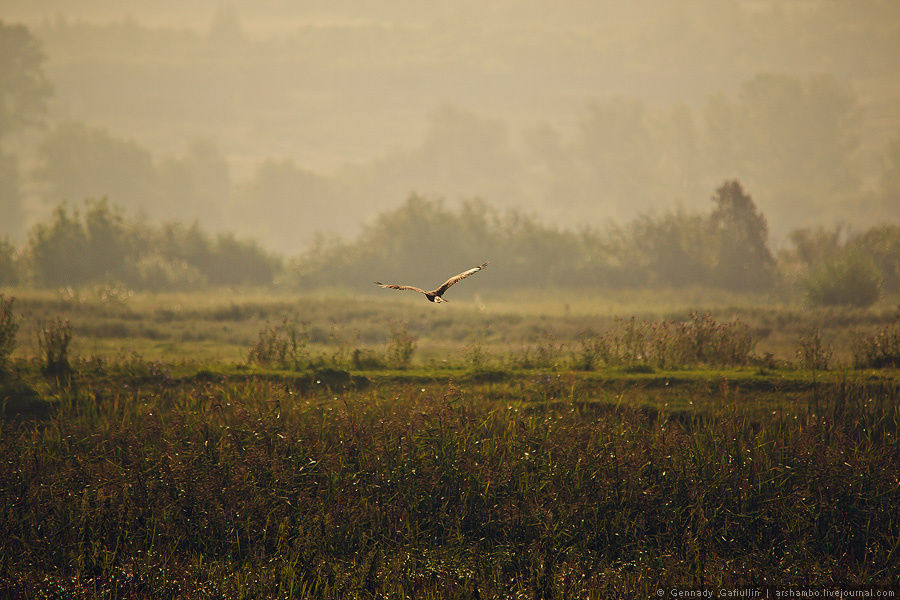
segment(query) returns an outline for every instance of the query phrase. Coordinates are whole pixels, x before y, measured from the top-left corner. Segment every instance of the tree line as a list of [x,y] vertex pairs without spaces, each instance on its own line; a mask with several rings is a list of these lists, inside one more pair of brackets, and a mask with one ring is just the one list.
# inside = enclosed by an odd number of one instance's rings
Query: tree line
[[672,210],[661,213],[645,213],[625,224],[611,224],[604,228],[561,229],[520,211],[500,211],[481,200],[472,200],[452,209],[443,202],[412,195],[400,208],[380,214],[357,238],[349,241],[322,241],[288,263],[286,280],[303,287],[326,285],[347,286],[369,281],[373,273],[428,285],[440,283],[441,276],[490,257],[492,273],[481,288],[542,288],[555,286],[588,289],[663,288],[706,287],[740,292],[803,293],[813,305],[872,304],[883,294],[900,291],[900,225],[882,225],[854,234],[845,229],[796,229],[791,235],[784,251],[772,251],[767,220],[739,180],[727,180],[716,189],[707,211]]
[[0,241],[0,284],[22,284],[40,287],[76,286],[98,283],[119,284],[138,289],[152,290],[191,289],[213,285],[270,285],[281,268],[281,259],[264,250],[256,242],[239,239],[233,234],[212,235],[201,229],[196,221],[189,225],[179,222],[169,222],[154,226],[142,218],[127,218],[119,208],[101,199],[84,201],[83,211],[64,203],[57,206],[48,220],[34,225],[25,244],[18,249],[8,241]]
[[673,210],[659,214],[647,213],[627,223],[575,230],[556,227],[522,211],[499,209],[480,199],[451,205],[442,200],[413,195],[395,209],[380,213],[358,236],[346,239],[320,237],[301,254],[289,258],[266,251],[257,241],[241,239],[232,234],[209,234],[196,223],[149,223],[146,218],[129,217],[105,199],[85,201],[82,208],[60,204],[49,219],[33,226],[24,245],[0,241],[0,283],[52,287],[112,283],[145,290],[195,289],[210,286],[283,286],[293,289],[334,287],[368,292],[373,278],[396,279],[425,286],[440,283],[443,277],[486,259],[491,261],[491,277],[481,282],[481,289],[541,288],[557,286],[576,289],[679,288],[698,286],[741,292],[779,292],[799,288],[816,304],[871,304],[883,294],[900,291],[900,225],[884,225],[854,234],[842,229],[797,229],[791,234],[787,248],[775,254],[770,245],[767,220],[739,181],[729,179],[716,188],[707,211]]

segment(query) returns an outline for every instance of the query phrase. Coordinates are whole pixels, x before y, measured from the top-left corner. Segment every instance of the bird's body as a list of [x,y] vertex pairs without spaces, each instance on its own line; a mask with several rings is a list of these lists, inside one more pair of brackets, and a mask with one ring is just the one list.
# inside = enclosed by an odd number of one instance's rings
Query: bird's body
[[374,282],[378,286],[391,289],[415,291],[424,294],[429,301],[437,303],[447,302],[442,296],[447,290],[450,287],[459,281],[485,268],[489,263],[485,262],[477,266],[462,272],[450,278],[437,288],[431,291],[427,291],[417,287],[404,285],[390,284],[386,284],[379,282]]

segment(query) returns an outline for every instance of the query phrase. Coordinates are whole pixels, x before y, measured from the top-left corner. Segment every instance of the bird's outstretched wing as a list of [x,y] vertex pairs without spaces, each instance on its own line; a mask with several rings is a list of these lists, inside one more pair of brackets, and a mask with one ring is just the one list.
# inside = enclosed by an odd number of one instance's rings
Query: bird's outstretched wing
[[446,281],[438,288],[433,292],[439,296],[442,294],[451,286],[463,279],[485,268],[488,263],[484,261],[484,263],[453,276]]
[[411,286],[391,284],[386,284],[379,282],[373,282],[377,285],[383,288],[387,288],[401,290],[408,290],[426,294],[427,292],[417,287]]

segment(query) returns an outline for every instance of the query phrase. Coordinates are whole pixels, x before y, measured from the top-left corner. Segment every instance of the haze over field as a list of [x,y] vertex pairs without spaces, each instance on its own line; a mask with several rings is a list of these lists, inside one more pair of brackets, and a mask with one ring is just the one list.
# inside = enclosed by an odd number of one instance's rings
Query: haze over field
[[413,1],[205,2],[62,2],[2,0],[0,17],[5,25],[24,23],[47,56],[42,68],[54,91],[39,125],[1,132],[0,236],[20,240],[63,199],[77,205],[85,198],[106,196],[112,204],[154,219],[197,221],[204,227],[259,239],[265,247],[292,255],[302,251],[320,234],[352,237],[378,214],[401,205],[412,192],[455,201],[477,197],[500,209],[517,208],[564,227],[601,227],[649,212],[709,210],[712,194],[724,180],[739,179],[765,216],[777,244],[794,228],[847,223],[858,229],[898,218],[900,202],[900,5],[892,0],[856,2],[695,2],[457,1],[432,6]]
[[[0,582],[0,598],[542,598],[631,598],[681,594],[678,584],[740,597],[748,589],[900,589],[900,139],[900,0],[42,0],[0,0]],[[420,293],[468,272],[433,304]]]

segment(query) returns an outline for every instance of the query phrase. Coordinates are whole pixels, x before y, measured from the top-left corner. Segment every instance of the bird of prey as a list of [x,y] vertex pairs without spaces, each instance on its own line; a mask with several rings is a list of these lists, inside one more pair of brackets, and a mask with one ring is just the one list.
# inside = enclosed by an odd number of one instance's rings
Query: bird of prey
[[459,281],[485,268],[489,263],[485,262],[481,264],[451,277],[440,286],[432,291],[427,291],[413,286],[390,284],[386,284],[379,282],[374,283],[380,287],[401,290],[408,290],[423,293],[430,302],[448,302],[442,296],[447,290],[450,287]]

